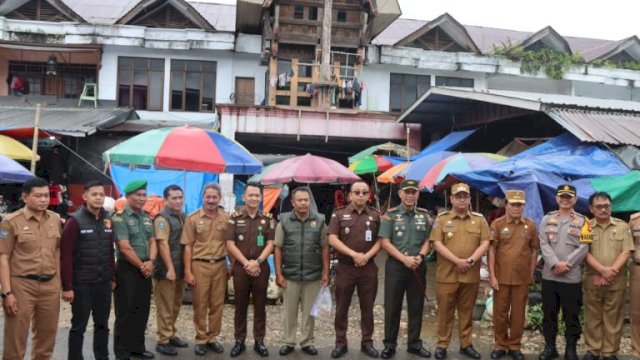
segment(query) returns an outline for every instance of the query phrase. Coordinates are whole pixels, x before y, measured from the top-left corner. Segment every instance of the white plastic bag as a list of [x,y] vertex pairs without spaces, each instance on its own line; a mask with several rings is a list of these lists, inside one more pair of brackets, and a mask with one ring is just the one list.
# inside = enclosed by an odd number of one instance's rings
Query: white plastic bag
[[332,320],[332,298],[330,290],[328,286],[323,286],[320,290],[310,311],[310,315],[319,319],[326,320]]

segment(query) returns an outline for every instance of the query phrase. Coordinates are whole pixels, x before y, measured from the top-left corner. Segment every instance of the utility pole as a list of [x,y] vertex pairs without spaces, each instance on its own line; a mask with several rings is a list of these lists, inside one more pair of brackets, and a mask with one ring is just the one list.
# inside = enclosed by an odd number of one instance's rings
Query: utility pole
[[327,111],[331,108],[331,96],[335,86],[332,80],[331,57],[331,39],[332,17],[332,4],[333,0],[324,0],[324,5],[322,23],[321,51],[319,81],[315,84],[318,91],[318,108]]
[[31,161],[30,171],[35,175],[36,166],[38,145],[39,125],[41,108],[41,104],[37,103],[34,123],[32,148]]

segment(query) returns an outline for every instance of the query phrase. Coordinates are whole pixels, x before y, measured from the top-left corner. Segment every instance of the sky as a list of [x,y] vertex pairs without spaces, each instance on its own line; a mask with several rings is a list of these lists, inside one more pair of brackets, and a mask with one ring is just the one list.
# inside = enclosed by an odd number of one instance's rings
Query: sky
[[[618,40],[635,35],[640,35],[640,23],[637,18],[638,12],[634,5],[636,0],[611,0],[594,2],[581,0],[534,0],[528,1],[512,0],[399,0],[403,18],[430,20],[446,12],[451,15],[462,24],[535,32],[547,26],[551,26],[562,35],[614,40]],[[196,0],[202,2],[226,3],[233,4],[236,0]]]

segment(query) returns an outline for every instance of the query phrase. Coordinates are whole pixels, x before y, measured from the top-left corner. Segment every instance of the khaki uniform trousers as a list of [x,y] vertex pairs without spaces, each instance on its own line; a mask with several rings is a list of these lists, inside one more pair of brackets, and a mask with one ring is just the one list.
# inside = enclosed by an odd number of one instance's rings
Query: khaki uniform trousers
[[631,340],[632,346],[639,357],[640,355],[640,266],[632,263],[631,270],[630,292],[631,298],[630,297],[631,329]]
[[314,345],[314,328],[315,324],[314,319],[310,314],[311,309],[319,291],[321,285],[319,280],[313,281],[294,281],[286,279],[286,288],[283,291],[284,335],[284,345],[296,346],[296,338],[298,311],[300,303],[302,308],[301,311],[302,323],[300,347],[304,347],[310,345]]
[[156,309],[156,319],[157,325],[156,340],[158,344],[167,344],[170,339],[177,336],[177,330],[175,326],[181,307],[184,292],[185,284],[183,279],[177,279],[172,282],[165,279],[154,279],[154,297]]
[[529,284],[515,285],[499,284],[499,290],[493,292],[493,320],[495,332],[495,348],[502,350],[520,350],[525,320],[525,314],[528,297]]
[[584,338],[588,350],[595,354],[606,356],[616,354],[619,350],[624,320],[624,314],[625,310],[624,303],[626,290],[611,290],[604,287],[599,289],[583,289],[584,320]]
[[61,287],[60,278],[57,276],[47,282],[43,282],[17,277],[10,277],[11,289],[18,303],[18,313],[14,316],[5,316],[4,323],[4,340],[3,360],[22,360],[25,355],[30,325],[33,319],[32,338],[32,360],[47,360],[52,358],[55,342],[59,316]]
[[196,284],[192,289],[194,320],[194,324],[196,331],[195,344],[204,344],[214,342],[221,331],[222,313],[224,305],[227,277],[227,266],[226,261],[220,261],[212,263],[192,261],[192,271],[195,278]]
[[472,316],[479,286],[479,283],[448,283],[438,282],[436,288],[436,295],[438,307],[438,313],[437,336],[438,336],[437,347],[446,348],[448,347],[452,332],[455,311],[457,310],[459,323],[459,339],[460,347],[464,348],[472,345]]

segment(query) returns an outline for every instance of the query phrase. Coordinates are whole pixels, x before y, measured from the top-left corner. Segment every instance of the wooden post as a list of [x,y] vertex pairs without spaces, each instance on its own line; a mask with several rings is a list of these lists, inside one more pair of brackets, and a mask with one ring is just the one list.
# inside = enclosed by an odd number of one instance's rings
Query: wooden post
[[271,86],[271,79],[274,78],[276,79],[276,85],[278,77],[277,70],[277,64],[278,66],[277,57],[271,56],[269,60],[269,77],[268,82],[269,89],[268,100],[267,105],[272,106],[276,106],[276,96],[277,86]]
[[39,130],[39,125],[41,108],[41,104],[37,102],[36,106],[36,110],[34,123],[33,136],[32,150],[31,161],[30,171],[35,175],[36,166],[36,162],[38,146]]
[[298,61],[297,57],[291,60],[291,68],[293,72],[293,75],[290,80],[290,101],[289,106],[293,108],[297,107],[298,89]]
[[330,81],[331,79],[330,59],[331,45],[331,38],[332,16],[332,0],[324,0],[324,4],[322,26],[322,37],[321,39],[322,51],[320,73],[320,81]]

